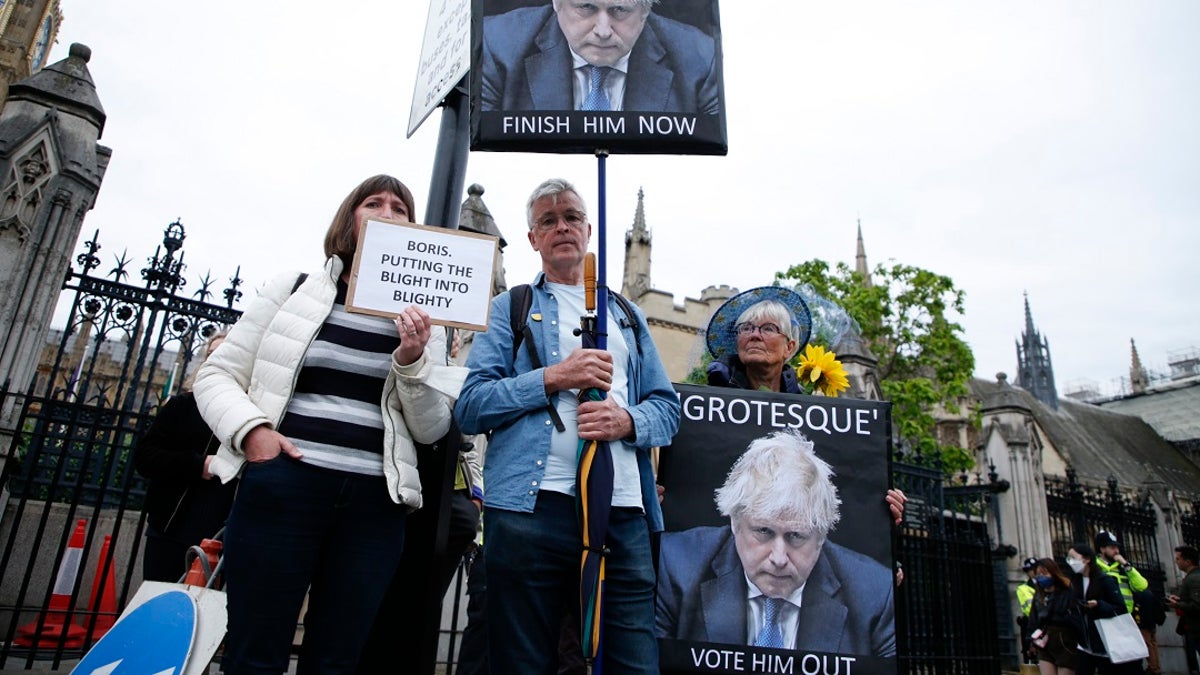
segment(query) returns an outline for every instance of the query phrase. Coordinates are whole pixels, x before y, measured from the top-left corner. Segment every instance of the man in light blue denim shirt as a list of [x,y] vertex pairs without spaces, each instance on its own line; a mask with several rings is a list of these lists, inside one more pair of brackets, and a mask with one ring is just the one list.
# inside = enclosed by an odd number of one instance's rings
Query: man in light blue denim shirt
[[[484,467],[485,498],[484,541],[487,569],[491,672],[552,675],[557,669],[557,647],[564,608],[579,602],[580,531],[574,500],[577,444],[580,438],[610,441],[615,475],[606,564],[603,669],[613,673],[658,673],[658,657],[654,626],[654,578],[649,533],[663,529],[648,449],[669,443],[679,427],[680,406],[640,311],[627,317],[618,303],[609,301],[608,351],[581,348],[580,336],[574,334],[583,312],[583,261],[591,231],[582,198],[569,182],[552,178],[538,187],[528,201],[529,242],[542,258],[543,269],[532,285],[532,303],[526,320],[542,367],[536,367],[525,344],[515,354],[509,295],[503,293],[492,301],[488,331],[476,335],[467,366],[471,369],[454,411],[465,433],[492,432]],[[592,386],[609,392],[605,401],[577,403],[577,391]]]

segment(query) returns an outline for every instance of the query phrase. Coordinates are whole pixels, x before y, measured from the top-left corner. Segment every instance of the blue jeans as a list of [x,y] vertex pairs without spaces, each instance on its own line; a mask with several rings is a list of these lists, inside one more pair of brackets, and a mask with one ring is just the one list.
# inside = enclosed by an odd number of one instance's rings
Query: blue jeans
[[[538,496],[533,514],[488,507],[484,516],[485,530],[484,542],[488,581],[487,615],[491,672],[527,675],[552,675],[557,672],[557,654],[564,609],[573,603],[572,613],[578,616],[581,536],[573,497],[543,490]],[[654,628],[654,579],[648,522],[640,509],[613,508],[607,543],[611,550],[607,558],[603,628],[603,670],[609,675],[632,673],[658,673],[658,651]]]
[[286,672],[297,621],[306,592],[310,600],[304,620],[305,631],[297,672],[318,674],[353,673],[383,594],[399,562],[403,547],[406,508],[392,502],[383,478],[322,469],[282,456],[268,462],[246,465],[227,525],[224,550],[228,614],[228,630],[222,668],[228,674]]

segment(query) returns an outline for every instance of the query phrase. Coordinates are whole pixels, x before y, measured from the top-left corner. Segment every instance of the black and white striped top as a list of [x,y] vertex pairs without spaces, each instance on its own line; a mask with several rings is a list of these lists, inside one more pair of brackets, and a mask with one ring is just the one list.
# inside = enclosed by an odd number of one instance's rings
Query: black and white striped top
[[325,468],[369,475],[383,476],[384,430],[381,407],[383,388],[392,363],[392,352],[401,344],[394,323],[386,318],[345,312],[345,303],[348,286],[339,278],[333,308],[305,355],[293,395],[277,431],[292,441],[304,456],[301,461]]

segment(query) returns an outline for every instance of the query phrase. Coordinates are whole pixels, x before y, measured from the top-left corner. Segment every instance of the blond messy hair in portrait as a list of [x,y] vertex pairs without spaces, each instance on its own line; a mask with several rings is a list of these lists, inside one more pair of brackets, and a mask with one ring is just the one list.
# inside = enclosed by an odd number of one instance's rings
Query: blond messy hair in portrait
[[715,491],[716,506],[721,514],[732,519],[771,519],[798,522],[814,533],[829,534],[840,520],[840,499],[832,480],[834,474],[830,466],[815,454],[814,443],[796,430],[776,432],[753,441],[733,465],[723,486]]

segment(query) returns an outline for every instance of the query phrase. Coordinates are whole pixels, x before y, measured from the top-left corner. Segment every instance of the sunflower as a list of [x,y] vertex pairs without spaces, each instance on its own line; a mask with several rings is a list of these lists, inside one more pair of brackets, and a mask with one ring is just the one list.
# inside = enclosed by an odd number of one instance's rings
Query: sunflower
[[836,397],[840,391],[847,390],[849,385],[847,375],[835,353],[817,345],[810,344],[806,346],[797,371],[798,378],[806,389],[811,387],[830,397]]

